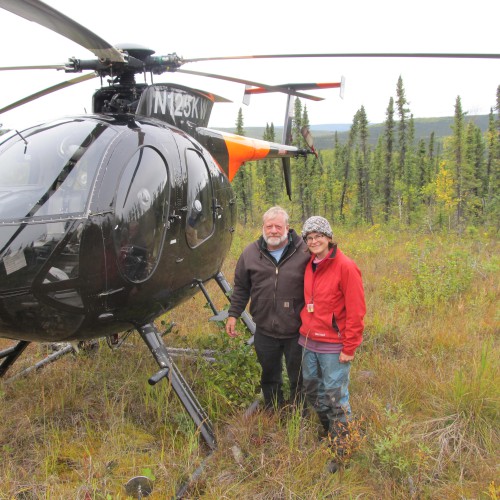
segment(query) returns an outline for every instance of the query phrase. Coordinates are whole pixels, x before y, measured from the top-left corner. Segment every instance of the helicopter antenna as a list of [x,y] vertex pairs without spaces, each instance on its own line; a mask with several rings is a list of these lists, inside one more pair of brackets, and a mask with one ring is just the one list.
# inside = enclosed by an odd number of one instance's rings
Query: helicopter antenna
[[23,141],[25,144],[26,146],[28,143],[26,139],[25,139],[21,133],[17,130],[15,130],[15,131]]

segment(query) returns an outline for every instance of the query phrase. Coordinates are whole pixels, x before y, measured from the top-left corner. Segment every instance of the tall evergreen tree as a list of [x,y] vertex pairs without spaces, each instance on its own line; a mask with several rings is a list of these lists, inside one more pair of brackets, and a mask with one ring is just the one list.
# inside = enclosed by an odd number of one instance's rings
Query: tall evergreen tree
[[382,177],[383,183],[383,206],[384,220],[387,222],[390,216],[393,199],[393,189],[395,177],[393,172],[394,140],[395,127],[394,114],[394,100],[391,96],[386,113],[386,117],[384,129],[385,145],[385,151],[384,174]]
[[339,166],[342,162],[343,147],[339,140],[338,133],[335,131],[334,138],[334,143],[333,154],[331,164],[325,165],[326,171],[326,176],[325,174],[327,191],[324,210],[325,215],[335,224],[337,214],[336,213],[336,209],[338,205],[336,205],[340,183]]
[[398,178],[402,179],[404,176],[408,139],[407,135],[408,129],[407,119],[409,111],[407,107],[408,101],[406,100],[405,91],[402,78],[403,77],[399,76],[396,90],[397,96],[396,103],[397,111],[399,119],[398,126],[399,159]]
[[[310,201],[311,197],[309,178],[310,174],[308,168],[308,158],[298,158],[293,162],[294,180],[295,187],[294,191],[296,200],[298,200],[300,208],[300,217],[303,222],[308,218],[311,211]],[[302,126],[307,125],[303,123],[303,111],[302,104],[299,98],[296,98],[294,104],[293,137],[293,145],[301,148],[305,147],[305,142],[302,136],[301,131]]]
[[339,216],[343,221],[345,218],[345,214],[344,212],[347,200],[348,189],[350,180],[351,165],[355,156],[355,147],[357,139],[359,126],[359,111],[354,116],[354,117],[349,134],[348,142],[346,146],[345,153],[343,160],[343,169],[342,186],[339,210]]
[[468,212],[475,219],[482,215],[484,204],[484,194],[483,190],[485,183],[486,174],[485,153],[485,143],[480,128],[471,121],[467,124],[466,131],[466,152],[465,150],[467,170],[464,173],[464,185],[466,186],[467,196]]
[[491,192],[492,172],[494,171],[495,159],[495,155],[497,151],[497,144],[499,140],[499,134],[498,132],[494,114],[491,108],[488,119],[487,142],[487,150],[488,152],[486,162],[485,183],[484,190],[488,197]]
[[408,120],[406,149],[404,165],[404,192],[406,216],[406,223],[411,225],[413,213],[416,207],[418,194],[416,188],[416,181],[417,177],[416,172],[416,166],[414,142],[415,132],[415,127],[413,115],[411,113]]
[[463,193],[464,148],[465,120],[465,114],[462,109],[461,98],[457,96],[455,104],[454,122],[452,127],[453,131],[453,150],[452,152],[454,167],[455,199],[456,198],[457,207],[456,211],[457,223],[460,227],[463,217],[463,201],[462,197]]
[[361,210],[361,215],[364,220],[372,224],[373,222],[371,203],[372,203],[370,192],[370,177],[369,173],[370,167],[370,163],[368,141],[369,132],[368,131],[368,120],[364,106],[362,106],[358,113],[358,123],[359,127],[358,131],[359,137],[359,148],[360,150],[358,166],[358,204]]
[[[249,164],[245,164],[239,169],[233,180],[233,186],[237,199],[238,212],[243,223],[246,224],[251,220],[252,214],[252,186],[251,165]],[[236,134],[244,136],[245,135],[244,126],[244,122],[242,108],[239,108],[236,123]]]
[[496,120],[492,110],[490,114],[490,118],[487,136],[488,151],[487,156],[487,173],[488,177],[487,198],[487,211],[491,220],[496,222],[497,232],[500,227],[500,85],[498,85],[496,95]]
[[433,179],[437,175],[439,168],[437,156],[436,151],[436,146],[435,133],[433,130],[430,135],[429,142],[428,150],[429,166],[430,171],[429,172],[429,180]]
[[[313,215],[319,213],[321,204],[324,199],[326,186],[321,182],[322,174],[321,162],[313,155],[309,155],[302,159],[305,174],[304,179],[304,190],[305,204],[304,202],[305,211],[302,216],[304,220]],[[310,125],[307,109],[304,105],[301,122],[301,127],[309,127]],[[302,147],[306,146],[305,142],[302,137]]]
[[385,164],[385,143],[383,134],[380,134],[377,140],[377,143],[373,152],[372,157],[371,172],[370,174],[372,190],[371,188],[372,201],[372,205],[374,217],[377,217],[378,214],[383,215],[383,196],[384,191],[383,180]]
[[418,144],[417,157],[416,161],[418,173],[418,181],[417,186],[420,191],[430,180],[430,174],[428,166],[428,161],[426,148],[425,141],[421,138]]
[[[261,173],[262,177],[263,190],[264,190],[262,198],[267,207],[278,205],[282,197],[283,187],[283,177],[280,170],[281,165],[278,159],[269,159],[258,163],[262,165]],[[272,142],[276,142],[274,125],[272,122],[271,125],[266,124],[266,129],[264,133],[263,139]]]

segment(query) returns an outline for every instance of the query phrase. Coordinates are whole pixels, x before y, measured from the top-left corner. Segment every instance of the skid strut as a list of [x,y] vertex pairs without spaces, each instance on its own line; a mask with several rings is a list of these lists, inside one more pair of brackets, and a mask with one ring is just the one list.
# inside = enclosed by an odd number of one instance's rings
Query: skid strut
[[0,359],[2,360],[0,364],[0,379],[4,375],[9,368],[17,359],[23,352],[30,343],[31,342],[25,341],[20,341],[14,346],[6,349],[0,352]]
[[201,406],[196,397],[169,354],[159,331],[153,322],[136,328],[149,348],[155,359],[160,367],[160,370],[149,379],[149,384],[154,385],[164,378],[168,378],[176,394],[195,424],[200,433],[211,450],[215,450],[217,446],[212,426],[208,416]]
[[[197,280],[198,285],[215,315],[211,320],[216,321],[224,321],[228,315],[226,310],[218,311],[209,294],[206,288],[201,280]],[[232,289],[222,272],[218,272],[214,279],[229,300]],[[253,336],[246,342],[250,345],[253,344],[253,337],[256,327],[250,315],[246,310],[241,315],[241,319]]]

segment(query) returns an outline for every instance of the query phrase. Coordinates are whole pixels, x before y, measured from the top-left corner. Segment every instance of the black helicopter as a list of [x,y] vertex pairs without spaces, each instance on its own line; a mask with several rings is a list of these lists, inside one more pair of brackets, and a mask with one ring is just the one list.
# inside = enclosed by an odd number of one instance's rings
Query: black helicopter
[[[207,128],[213,104],[226,99],[204,91],[166,83],[150,85],[135,82],[135,74],[179,71],[187,61],[174,54],[154,57],[154,51],[137,45],[113,47],[71,19],[38,0],[0,0],[0,7],[47,27],[91,50],[98,57],[91,60],[70,59],[62,68],[67,72],[92,71],[1,108],[1,113],[63,88],[98,76],[112,80],[93,94],[93,114],[63,118],[0,137],[0,337],[17,340],[16,346],[0,351],[0,378],[32,342],[66,342],[111,336],[133,327],[138,330],[161,368],[149,381],[155,383],[167,376],[210,447],[216,446],[209,421],[171,359],[153,320],[202,289],[208,280],[215,279],[225,292],[230,288],[220,271],[231,242],[236,220],[235,195],[229,183],[244,161],[282,157],[288,175],[290,158],[312,153],[292,146],[223,133]],[[203,75],[246,84],[246,94],[277,91],[296,96],[321,99],[301,92],[305,89],[319,87],[315,84],[279,87],[217,75]],[[321,87],[341,87],[341,83],[331,83]],[[290,134],[290,118],[285,133]]]
[[[63,88],[99,76],[111,80],[94,93],[92,114],[61,119],[0,136],[0,336],[19,342],[13,347],[0,351],[0,378],[32,342],[66,342],[111,336],[134,327],[147,344],[161,369],[149,379],[153,385],[166,376],[210,447],[215,448],[215,439],[208,419],[170,357],[153,320],[204,288],[205,282],[214,279],[225,292],[229,286],[220,271],[231,243],[236,221],[236,202],[230,182],[243,162],[271,158],[282,158],[287,189],[290,194],[289,159],[316,153],[305,130],[309,150],[290,146],[291,116],[291,96],[320,100],[304,91],[314,89],[342,87],[343,83],[270,85],[237,78],[182,69],[183,64],[207,60],[294,57],[399,57],[403,54],[298,54],[184,59],[175,53],[156,57],[153,50],[137,45],[113,46],[73,20],[39,0],[0,0],[0,7],[61,34],[94,53],[94,60],[71,59],[63,65],[27,67],[23,69],[59,69],[69,73],[89,72],[1,108],[1,113]],[[213,104],[226,100],[214,94],[170,83],[136,83],[135,74],[159,74],[177,71],[246,85],[245,95],[279,91],[289,96],[282,145],[222,132],[207,128]],[[494,54],[405,54],[409,57],[500,57]]]

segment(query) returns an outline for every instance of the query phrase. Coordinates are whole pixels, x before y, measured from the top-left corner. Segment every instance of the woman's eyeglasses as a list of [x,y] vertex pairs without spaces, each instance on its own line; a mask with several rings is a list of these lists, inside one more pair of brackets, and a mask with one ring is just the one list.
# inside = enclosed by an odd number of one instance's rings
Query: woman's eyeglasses
[[316,234],[318,235],[310,235],[305,238],[305,240],[307,243],[311,243],[311,242],[320,240],[321,239],[325,238],[325,235],[321,234]]

